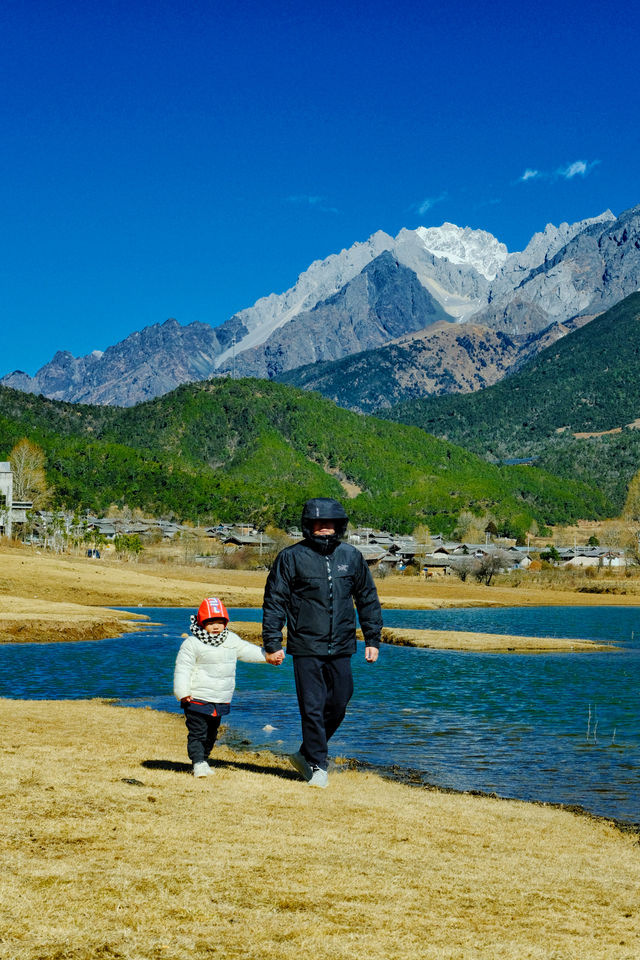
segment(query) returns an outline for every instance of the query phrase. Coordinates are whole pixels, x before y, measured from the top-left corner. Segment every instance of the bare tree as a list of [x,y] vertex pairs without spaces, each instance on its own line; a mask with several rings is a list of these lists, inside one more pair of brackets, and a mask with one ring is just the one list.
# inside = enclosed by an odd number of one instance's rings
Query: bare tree
[[45,454],[41,448],[26,438],[22,438],[14,447],[9,456],[13,477],[13,497],[15,501],[32,501],[35,507],[40,507],[45,504],[49,494],[45,472]]
[[476,575],[480,565],[479,560],[472,556],[461,556],[451,560],[451,569],[459,578],[464,583],[469,575]]
[[509,562],[509,558],[505,551],[495,551],[484,555],[478,562],[478,568],[475,572],[476,579],[480,582],[484,582],[488,586],[495,575],[508,567]]

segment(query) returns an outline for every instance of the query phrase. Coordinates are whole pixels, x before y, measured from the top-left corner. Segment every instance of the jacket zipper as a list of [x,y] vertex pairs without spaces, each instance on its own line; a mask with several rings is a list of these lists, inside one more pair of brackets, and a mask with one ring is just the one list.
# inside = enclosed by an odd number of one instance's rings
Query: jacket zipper
[[330,560],[329,556],[325,556],[327,570],[329,597],[329,614],[330,618],[329,635],[329,640],[326,654],[331,655],[333,651],[332,649],[333,631],[333,585]]

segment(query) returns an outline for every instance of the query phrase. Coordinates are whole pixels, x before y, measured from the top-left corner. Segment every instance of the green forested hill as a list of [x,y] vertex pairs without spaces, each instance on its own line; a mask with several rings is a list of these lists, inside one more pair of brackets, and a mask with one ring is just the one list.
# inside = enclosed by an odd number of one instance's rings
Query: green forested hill
[[605,515],[611,506],[598,490],[576,483],[566,483],[535,469],[496,467],[465,451],[408,426],[354,414],[316,395],[267,381],[222,379],[183,386],[170,394],[132,408],[88,407],[49,400],[0,387],[0,459],[6,459],[13,444],[26,435],[46,452],[48,476],[58,503],[103,511],[110,503],[126,503],[157,515],[202,521],[250,519],[257,523],[289,524],[298,521],[301,503],[311,495],[346,496],[340,480],[345,480],[361,491],[348,503],[352,520],[406,532],[421,522],[436,530],[451,531],[461,510],[490,511],[506,531],[524,532],[533,518],[544,524]]
[[[628,482],[640,467],[640,431],[626,427],[640,417],[640,293],[634,294],[577,331],[543,351],[523,369],[495,385],[475,393],[407,401],[379,415],[396,421],[414,425],[460,445],[492,461],[535,456],[539,465],[567,478],[580,478],[603,489],[618,511],[623,502]],[[614,430],[619,432],[601,437],[581,438],[573,434],[601,433]]]

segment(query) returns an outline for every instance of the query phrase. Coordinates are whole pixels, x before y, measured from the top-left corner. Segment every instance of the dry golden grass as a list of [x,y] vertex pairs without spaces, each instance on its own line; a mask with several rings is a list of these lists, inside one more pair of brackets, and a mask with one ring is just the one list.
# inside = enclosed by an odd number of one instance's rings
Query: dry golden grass
[[300,781],[283,758],[216,748],[214,776],[194,781],[185,760],[185,732],[181,717],[93,702],[4,702],[0,701],[4,748],[0,754],[3,870],[0,879],[0,957],[4,960],[189,960],[203,958],[416,960],[636,960],[640,953],[640,922],[637,907],[640,878],[640,850],[636,837],[621,834],[613,826],[548,807],[416,789],[361,772],[333,772],[327,791],[313,791]]
[[50,602],[34,598],[17,597],[0,593],[0,642],[37,642],[94,640],[103,639],[142,628],[133,622],[138,620],[144,623],[147,618],[134,614],[116,610],[106,610],[79,604]]
[[[84,605],[157,606],[197,606],[204,595],[222,595],[229,607],[261,606],[266,576],[266,571],[238,571],[171,563],[144,564],[120,562],[115,559],[94,560],[66,555],[55,555],[20,546],[9,547],[6,541],[0,539],[0,593],[28,598],[37,597],[50,601],[79,603]],[[391,576],[376,582],[383,606],[390,608],[432,609],[453,606],[605,605],[638,605],[640,601],[640,579],[615,576],[610,579],[611,588],[626,592],[594,593],[578,592],[585,580],[578,578],[552,583],[523,575],[517,586],[496,584],[489,587],[473,582],[463,582],[452,576],[426,579],[419,577]],[[598,586],[598,582],[590,582],[590,587]]]
[[203,596],[219,594],[225,596],[228,606],[260,606],[266,574],[241,571],[211,570],[193,566],[146,565],[121,562],[115,559],[98,560],[39,552],[30,548],[8,549],[0,543],[0,593],[87,605],[154,606],[198,606]]
[[597,643],[593,641],[582,639],[489,634],[463,631],[426,630],[402,628],[383,628],[382,635],[384,642],[388,644],[445,650],[464,650],[468,651],[528,653],[537,652],[571,652],[605,650],[611,649],[612,645]]
[[0,546],[0,642],[101,639],[134,629],[130,622],[136,615],[103,609],[107,606],[198,606],[204,596],[218,594],[224,596],[228,606],[259,606],[262,602],[264,575],[233,571],[216,571],[216,579],[205,579],[208,571],[194,567],[142,566],[115,560],[95,561],[80,557],[50,554],[23,547],[7,547],[6,542]]
[[[640,605],[640,580],[614,574],[609,578],[588,581],[582,576],[562,578],[561,574],[555,582],[522,572],[517,579],[507,583],[500,579],[489,586],[467,581],[463,583],[454,576],[436,577],[426,580],[419,577],[391,576],[376,582],[383,606],[387,608],[436,609],[449,607],[534,606],[548,605],[563,606]],[[585,585],[594,592],[584,592]]]

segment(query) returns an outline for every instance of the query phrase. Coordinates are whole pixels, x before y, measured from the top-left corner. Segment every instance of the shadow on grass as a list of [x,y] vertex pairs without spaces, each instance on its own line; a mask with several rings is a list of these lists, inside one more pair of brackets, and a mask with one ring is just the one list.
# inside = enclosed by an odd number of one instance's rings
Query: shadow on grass
[[[295,771],[248,761],[224,760],[213,758],[211,764],[214,769],[233,769],[273,776],[282,779],[302,782],[302,778]],[[188,763],[166,760],[145,760],[140,763],[143,768],[150,770],[164,770],[179,773],[191,773],[192,765]]]

